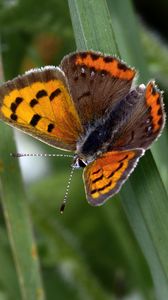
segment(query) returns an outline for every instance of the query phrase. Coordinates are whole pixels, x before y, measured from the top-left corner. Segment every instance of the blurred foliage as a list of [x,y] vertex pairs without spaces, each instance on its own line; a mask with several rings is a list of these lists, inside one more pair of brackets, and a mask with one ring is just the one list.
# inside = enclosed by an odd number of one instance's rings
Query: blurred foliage
[[[133,235],[118,198],[114,198],[103,207],[93,208],[88,205],[85,198],[81,171],[76,171],[72,180],[67,207],[63,216],[59,214],[59,207],[65,192],[69,174],[71,161],[65,158],[51,158],[47,160],[51,171],[30,184],[25,184],[40,257],[43,278],[47,296],[47,300],[61,299],[114,299],[137,299],[154,300],[153,286],[147,265],[139,247]],[[67,1],[51,0],[45,1],[35,0],[6,1],[0,0],[0,29],[2,48],[3,63],[6,79],[9,79],[31,68],[48,64],[58,65],[64,55],[75,50],[75,46]],[[0,265],[3,270],[0,274],[0,299],[5,300],[21,299],[16,274],[7,237],[2,211],[1,210],[0,233]],[[157,55],[158,51],[154,51],[148,62],[151,69],[166,86],[167,80],[164,76],[168,73],[165,62],[162,69]],[[28,138],[29,142],[40,146],[44,153],[55,153],[56,150]],[[166,44],[161,50],[159,40],[158,47],[167,61],[166,54],[168,50]],[[149,55],[152,50],[146,38],[144,47]],[[148,32],[144,28],[144,36],[148,36]],[[35,162],[32,166],[32,171],[36,167]],[[27,162],[31,165],[31,157]]]
[[19,71],[47,64],[58,64],[64,54],[74,49],[75,46],[73,38],[73,34],[71,26],[67,0],[59,1],[51,0],[48,2],[39,0],[35,1],[32,0],[28,1],[23,0],[17,1],[8,0],[6,1],[1,1],[0,20],[0,27],[4,59],[8,60],[7,65],[5,62],[4,67],[6,77],[12,77],[17,75]]
[[168,41],[167,28],[168,2],[165,0],[160,0],[158,4],[158,0],[148,0],[150,1],[142,0],[132,0],[133,3],[142,20],[156,33],[163,37]]

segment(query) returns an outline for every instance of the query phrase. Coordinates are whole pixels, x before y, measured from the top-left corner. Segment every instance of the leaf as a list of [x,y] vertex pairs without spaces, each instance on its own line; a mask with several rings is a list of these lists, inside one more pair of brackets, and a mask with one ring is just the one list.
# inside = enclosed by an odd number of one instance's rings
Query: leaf
[[34,300],[36,299],[41,300],[45,299],[42,283],[36,246],[32,230],[32,226],[26,201],[26,197],[17,160],[10,156],[10,153],[16,152],[15,144],[13,136],[13,130],[9,127],[1,123],[0,130],[0,138],[1,142],[0,151],[0,189],[1,201],[7,227],[15,264],[18,276],[19,283],[22,296],[22,299],[27,300]]

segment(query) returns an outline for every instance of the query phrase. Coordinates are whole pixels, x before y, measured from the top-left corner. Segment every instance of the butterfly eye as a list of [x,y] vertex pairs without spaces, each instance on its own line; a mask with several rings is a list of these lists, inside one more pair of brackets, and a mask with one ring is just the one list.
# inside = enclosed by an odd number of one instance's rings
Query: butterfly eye
[[81,159],[77,157],[76,156],[73,163],[73,167],[78,169],[79,168],[83,168],[88,164],[86,163]]
[[83,160],[79,159],[78,161],[79,167],[83,168],[87,165],[86,164]]

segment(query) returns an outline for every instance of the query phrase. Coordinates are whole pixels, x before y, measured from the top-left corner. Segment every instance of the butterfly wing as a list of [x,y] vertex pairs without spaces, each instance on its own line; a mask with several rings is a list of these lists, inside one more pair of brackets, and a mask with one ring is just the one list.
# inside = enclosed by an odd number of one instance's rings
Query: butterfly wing
[[111,197],[119,191],[123,184],[134,169],[140,157],[143,155],[144,151],[143,149],[134,149],[136,150],[122,151],[114,151],[108,152],[104,154],[100,157],[88,165],[84,170],[84,178],[86,194],[87,199],[90,204],[96,206],[101,205],[110,197]]
[[66,84],[65,76],[59,68],[51,67],[46,67],[44,68],[31,70],[25,74],[3,84],[0,88],[0,118],[2,119],[12,126],[16,127],[50,145],[56,147],[67,150],[76,150],[76,142],[82,130],[81,124],[78,115]]
[[120,129],[121,134],[114,144],[112,148],[116,150],[122,149],[126,149],[141,148],[145,149],[149,148],[152,142],[157,139],[163,129],[165,122],[165,115],[163,101],[161,91],[157,87],[152,81],[147,84],[146,88],[142,88],[138,87],[139,93],[130,92],[127,97],[126,101],[130,101],[132,97],[136,97],[135,106],[131,114],[129,119],[125,125],[124,123],[124,127]]
[[132,69],[115,57],[111,56],[105,56],[97,52],[91,51],[87,51],[85,52],[79,52],[71,54],[67,56],[63,59],[61,63],[61,67],[67,77],[70,91],[82,124],[84,125],[104,115],[105,111],[129,93],[132,82],[136,73],[134,69]]

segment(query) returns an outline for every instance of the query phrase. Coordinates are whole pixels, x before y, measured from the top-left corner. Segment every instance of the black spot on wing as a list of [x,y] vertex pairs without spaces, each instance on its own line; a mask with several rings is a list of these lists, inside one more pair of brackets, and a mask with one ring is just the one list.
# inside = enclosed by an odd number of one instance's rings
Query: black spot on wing
[[36,97],[37,99],[47,96],[47,94],[46,90],[41,90],[37,92]]
[[21,97],[16,97],[15,102],[17,106],[23,101],[23,98]]
[[102,179],[103,179],[103,175],[100,176],[95,179],[91,181],[93,182],[91,183],[95,183]]
[[107,178],[111,178],[114,174],[122,168],[124,163],[122,162],[120,162],[119,166],[113,171],[110,173],[111,174],[107,176]]
[[16,121],[18,117],[17,116],[16,114],[12,113],[10,116],[11,119],[15,121]]
[[87,57],[88,53],[86,52],[83,52],[79,53],[80,57],[84,59],[85,58]]
[[55,91],[53,91],[49,97],[50,101],[51,101],[61,93],[61,91],[58,87]]
[[17,108],[23,100],[24,99],[20,97],[16,97],[15,101],[11,103],[10,110],[11,108],[12,112],[15,112]]
[[97,170],[92,173],[93,175],[96,174],[97,174],[102,170],[100,169]]
[[48,129],[47,130],[49,133],[52,132],[52,131],[54,128],[55,127],[54,124],[50,123],[48,126]]
[[99,54],[95,53],[90,53],[90,55],[93,61],[97,60],[100,56]]
[[115,59],[113,57],[107,56],[103,58],[104,62],[106,63],[110,63]]
[[161,126],[163,123],[163,118],[161,117],[158,122],[158,126],[159,124]]
[[162,115],[162,110],[161,106],[158,110],[157,114],[160,115]]
[[38,104],[38,100],[36,99],[32,99],[30,102],[30,106],[33,107],[37,104]]
[[128,158],[128,154],[126,155],[120,160],[117,162],[121,162]]
[[12,112],[15,112],[17,107],[16,103],[12,102],[10,108]]
[[128,70],[128,68],[124,63],[118,62],[118,68],[124,71]]
[[160,105],[160,94],[157,99],[157,104]]
[[41,118],[42,117],[38,114],[34,114],[30,122],[30,126],[31,124],[34,128],[36,126]]
[[97,189],[92,190],[91,193],[92,194],[97,193],[95,192],[100,192],[111,186],[112,182],[113,181],[109,181],[109,183],[102,187]]

